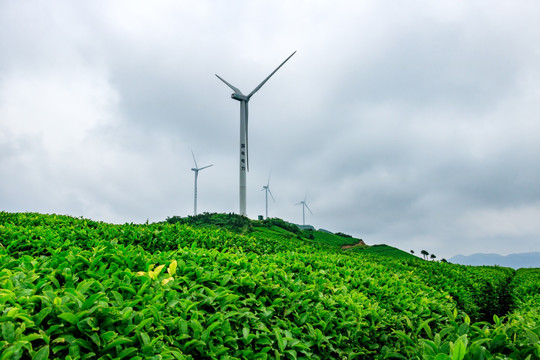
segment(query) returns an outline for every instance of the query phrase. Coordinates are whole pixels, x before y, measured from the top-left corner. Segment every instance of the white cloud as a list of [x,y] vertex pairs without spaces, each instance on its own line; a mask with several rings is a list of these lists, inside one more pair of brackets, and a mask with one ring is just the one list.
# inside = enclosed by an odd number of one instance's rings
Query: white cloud
[[114,113],[118,96],[99,72],[87,71],[83,69],[42,74],[27,72],[23,74],[14,73],[2,82],[0,90],[0,115],[2,119],[3,129],[16,137],[31,136],[39,137],[48,151],[57,152],[64,148],[69,148],[78,147],[81,143],[95,127],[111,121],[111,113]]
[[509,239],[514,238],[537,237],[540,232],[540,224],[538,220],[540,217],[540,204],[531,204],[518,207],[504,207],[496,209],[480,209],[467,211],[458,219],[458,223],[462,226],[464,231],[472,237],[485,238],[500,238],[505,237]]

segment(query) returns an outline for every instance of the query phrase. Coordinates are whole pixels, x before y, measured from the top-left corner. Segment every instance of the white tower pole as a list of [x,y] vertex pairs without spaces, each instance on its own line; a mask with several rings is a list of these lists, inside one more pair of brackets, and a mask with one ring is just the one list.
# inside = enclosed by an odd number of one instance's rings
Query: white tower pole
[[239,187],[240,215],[247,216],[246,209],[246,199],[247,197],[246,192],[247,186],[246,182],[247,166],[247,158],[246,154],[247,150],[246,138],[247,132],[246,126],[247,108],[247,101],[241,101],[241,105],[240,138],[240,144],[239,183]]
[[197,183],[198,173],[198,169],[193,172],[195,172],[194,183],[194,216],[198,215],[197,214]]
[[266,189],[265,199],[266,209],[265,214],[267,220],[268,218],[268,189]]

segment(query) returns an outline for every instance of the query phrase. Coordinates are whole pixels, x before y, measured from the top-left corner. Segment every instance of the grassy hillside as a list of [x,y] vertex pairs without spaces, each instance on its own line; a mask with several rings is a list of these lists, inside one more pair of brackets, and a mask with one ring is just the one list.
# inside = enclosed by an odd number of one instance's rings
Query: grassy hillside
[[353,251],[357,253],[363,253],[374,254],[391,257],[395,259],[401,259],[418,260],[418,257],[406,252],[396,248],[386,245],[381,244],[379,245],[356,247],[348,251]]
[[301,230],[297,225],[275,218],[254,221],[240,215],[232,214],[205,213],[195,216],[189,216],[184,218],[178,217],[167,218],[167,224],[183,224],[214,229],[225,229],[240,234],[252,235],[259,238],[272,237],[283,239],[288,239],[292,237],[309,242],[314,242],[339,247],[345,245],[350,245],[357,244],[360,240],[344,234],[333,234],[326,231]]
[[341,245],[359,240],[337,235],[304,232],[278,219],[258,222],[230,215],[205,214],[206,218],[170,219],[163,223],[140,225],[115,225],[64,216],[1,212],[0,220],[0,359],[354,359],[535,359],[540,357],[539,335],[540,272],[493,267],[469,267],[421,260],[389,247],[369,247],[343,251]]

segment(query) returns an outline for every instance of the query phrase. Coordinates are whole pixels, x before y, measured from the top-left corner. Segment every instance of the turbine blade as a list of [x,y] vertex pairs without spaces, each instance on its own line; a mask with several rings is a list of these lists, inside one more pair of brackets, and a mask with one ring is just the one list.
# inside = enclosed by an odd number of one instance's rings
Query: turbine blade
[[308,209],[311,214],[314,214],[312,212],[306,203],[304,203],[305,207]]
[[269,184],[271,173],[270,171],[267,183],[267,187],[269,187]]
[[193,158],[195,164],[195,168],[199,169],[198,168],[198,167],[194,154],[192,150],[191,150]]
[[248,99],[256,93],[274,74],[276,72],[297,52],[295,51],[286,59],[265,79],[247,96]]
[[275,203],[275,200],[269,187],[268,190],[268,191],[271,196],[272,199]]
[[199,170],[202,170],[210,167],[214,165],[212,164],[207,166],[197,169]]
[[235,92],[241,95],[243,95],[241,91],[237,88],[232,85],[219,76],[220,75],[215,74],[216,76],[217,77],[229,87]]

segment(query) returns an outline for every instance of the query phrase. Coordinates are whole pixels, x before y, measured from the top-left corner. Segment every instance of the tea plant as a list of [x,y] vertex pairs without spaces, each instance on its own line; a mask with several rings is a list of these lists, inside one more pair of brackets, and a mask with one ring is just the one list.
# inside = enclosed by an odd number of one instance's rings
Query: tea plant
[[[32,214],[14,214],[1,212],[0,220],[0,359],[278,359],[507,359],[534,359],[540,357],[539,338],[540,273],[534,270],[460,266],[357,251],[342,252],[338,246],[303,238],[301,232],[289,231],[277,221],[263,226],[253,226],[250,233],[241,234],[218,228],[196,227],[178,222],[173,224],[115,225],[64,216]],[[506,301],[508,306],[497,305]]]

